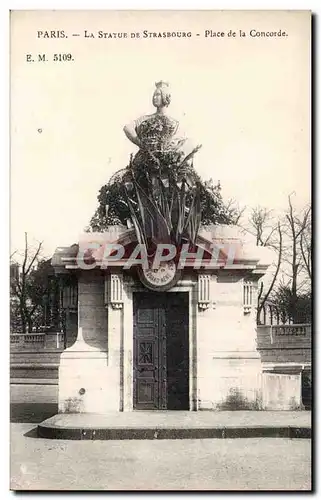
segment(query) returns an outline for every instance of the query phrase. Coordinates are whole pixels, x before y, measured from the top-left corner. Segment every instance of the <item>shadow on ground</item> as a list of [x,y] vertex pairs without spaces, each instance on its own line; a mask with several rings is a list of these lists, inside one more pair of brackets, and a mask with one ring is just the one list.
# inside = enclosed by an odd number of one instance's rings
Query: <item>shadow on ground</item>
[[23,434],[24,437],[32,438],[41,439],[38,435],[38,429],[39,428],[35,427]]
[[54,403],[40,403],[42,404],[34,403],[11,403],[10,408],[10,421],[13,423],[39,423],[48,418],[58,413],[58,405]]

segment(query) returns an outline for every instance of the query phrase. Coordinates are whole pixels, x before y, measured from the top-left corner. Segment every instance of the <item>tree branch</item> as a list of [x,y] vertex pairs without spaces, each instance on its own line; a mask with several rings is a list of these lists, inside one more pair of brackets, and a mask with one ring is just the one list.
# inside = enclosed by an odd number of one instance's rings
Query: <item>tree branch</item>
[[278,223],[278,228],[277,226],[279,237],[279,248],[278,261],[276,266],[276,270],[267,292],[261,302],[260,307],[260,313],[264,306],[264,305],[268,298],[273,288],[277,278],[280,269],[282,258],[282,233],[280,223]]
[[307,250],[308,252],[308,256],[305,255],[305,252],[303,243],[304,233],[302,233],[301,236],[300,241],[300,245],[302,258],[304,262],[304,265],[308,273],[310,279],[312,279],[312,271],[310,266],[309,249]]
[[26,272],[26,274],[27,276],[29,272],[38,256],[40,252],[42,246],[42,242],[40,242],[36,251],[36,252],[29,265]]

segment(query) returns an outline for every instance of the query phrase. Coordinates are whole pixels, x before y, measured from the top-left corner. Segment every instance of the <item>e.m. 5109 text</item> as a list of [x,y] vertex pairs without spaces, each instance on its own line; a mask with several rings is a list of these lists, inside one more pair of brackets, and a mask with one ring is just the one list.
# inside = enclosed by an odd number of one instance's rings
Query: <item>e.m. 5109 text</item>
[[35,54],[37,55],[30,54],[26,54],[26,61],[30,63],[37,62],[47,62],[51,61],[56,62],[69,62],[74,61],[74,56],[70,53],[57,53],[49,55],[44,53],[42,54]]

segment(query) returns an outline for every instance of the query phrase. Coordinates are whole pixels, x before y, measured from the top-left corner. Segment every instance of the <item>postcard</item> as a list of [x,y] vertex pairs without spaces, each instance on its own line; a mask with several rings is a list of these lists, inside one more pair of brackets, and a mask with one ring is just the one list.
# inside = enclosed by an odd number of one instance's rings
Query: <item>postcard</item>
[[11,490],[161,491],[296,491],[311,490],[311,416],[312,402],[311,335],[312,268],[311,257],[311,12],[307,11],[62,10],[11,11],[10,30],[10,172],[11,180],[10,321]]

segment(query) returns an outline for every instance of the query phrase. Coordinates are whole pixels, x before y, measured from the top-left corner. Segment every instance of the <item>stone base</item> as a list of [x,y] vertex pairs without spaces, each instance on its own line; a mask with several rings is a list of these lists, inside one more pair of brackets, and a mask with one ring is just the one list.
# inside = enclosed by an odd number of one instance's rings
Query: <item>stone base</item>
[[223,412],[154,411],[150,412],[142,411],[143,412],[120,413],[112,413],[104,415],[86,414],[57,414],[38,425],[38,436],[43,438],[62,439],[96,440],[111,439],[121,440],[126,439],[165,439],[250,438],[274,437],[279,438],[311,438],[311,417],[309,412],[257,412],[253,411]]
[[290,374],[286,373],[262,373],[262,394],[263,398],[262,405],[264,410],[297,410],[302,409],[301,396],[301,373],[294,373]]
[[108,366],[107,352],[97,347],[91,346],[85,342],[83,336],[81,326],[78,330],[78,335],[75,343],[61,354],[59,370],[59,392],[58,407],[59,413],[90,413],[103,414],[113,411],[119,411],[119,369]]
[[258,410],[262,409],[262,398],[261,377],[262,373],[260,356],[255,350],[254,352],[214,353],[211,357],[211,364],[207,365],[207,369],[202,377],[198,379],[199,391],[198,409],[229,410]]
[[112,370],[107,367],[107,356],[106,352],[88,352],[66,351],[62,353],[59,369],[59,413],[94,413],[103,414],[111,411],[115,411],[119,410],[119,395],[113,394],[117,385],[112,378]]

